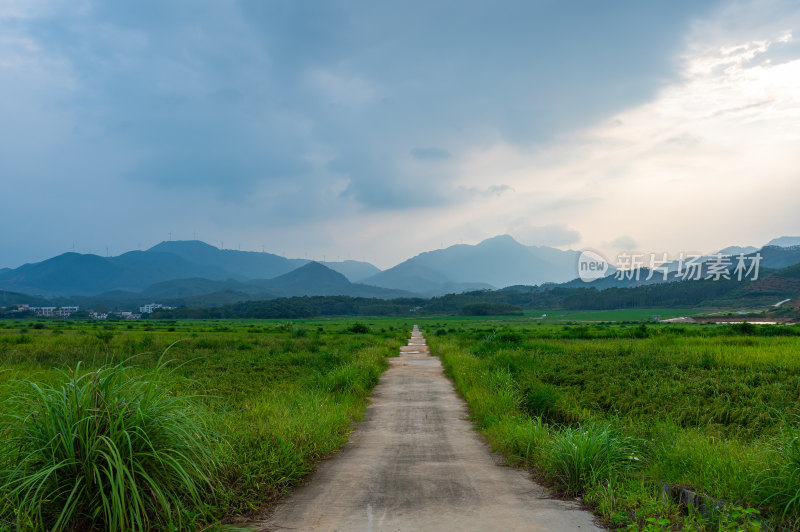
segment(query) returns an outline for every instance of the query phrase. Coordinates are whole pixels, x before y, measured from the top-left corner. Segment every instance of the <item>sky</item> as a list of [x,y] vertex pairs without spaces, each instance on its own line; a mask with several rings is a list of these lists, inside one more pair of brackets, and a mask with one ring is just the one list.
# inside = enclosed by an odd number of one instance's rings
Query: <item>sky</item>
[[795,1],[510,1],[308,2],[261,0],[194,0],[82,1],[0,0],[0,267],[14,267],[69,251],[114,255],[169,240],[199,239],[221,247],[327,260],[365,259],[384,269],[423,251],[509,234],[524,244],[596,250],[610,257],[623,250],[648,253],[711,252],[732,245],[762,245],[774,237],[800,234],[800,5]]

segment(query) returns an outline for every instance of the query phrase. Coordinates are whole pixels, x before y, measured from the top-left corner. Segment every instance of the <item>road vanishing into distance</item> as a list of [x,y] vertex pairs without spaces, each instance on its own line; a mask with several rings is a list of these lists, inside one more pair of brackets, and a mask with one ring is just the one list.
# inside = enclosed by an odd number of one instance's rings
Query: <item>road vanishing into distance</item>
[[390,366],[374,390],[364,421],[359,424],[342,452],[322,463],[308,481],[280,503],[268,520],[250,525],[252,530],[269,531],[292,530],[348,531],[598,531],[594,517],[572,502],[552,499],[546,489],[532,481],[525,471],[503,465],[502,459],[490,451],[471,426],[466,406],[444,374],[440,359],[431,356],[425,340],[415,325],[407,346],[401,347],[399,357],[389,359]]

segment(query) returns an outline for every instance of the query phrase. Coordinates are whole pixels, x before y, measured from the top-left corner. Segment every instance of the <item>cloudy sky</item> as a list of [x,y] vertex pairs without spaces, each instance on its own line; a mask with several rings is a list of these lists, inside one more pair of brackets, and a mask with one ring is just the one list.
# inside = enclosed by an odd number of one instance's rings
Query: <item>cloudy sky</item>
[[743,2],[541,1],[304,2],[260,0],[0,1],[0,266],[13,267],[68,251],[118,254],[169,239],[199,239],[228,248],[271,251],[293,257],[363,258],[385,268],[421,251],[508,233],[524,243],[614,253],[624,248],[649,252],[712,251],[732,244],[761,245],[775,236],[800,234],[800,11],[796,0]]

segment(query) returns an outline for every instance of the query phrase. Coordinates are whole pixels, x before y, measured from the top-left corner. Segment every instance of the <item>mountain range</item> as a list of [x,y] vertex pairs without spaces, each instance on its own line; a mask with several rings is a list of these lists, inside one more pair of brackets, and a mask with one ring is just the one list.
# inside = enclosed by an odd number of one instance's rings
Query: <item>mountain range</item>
[[[145,251],[131,251],[115,257],[102,257],[91,254],[65,253],[38,263],[27,264],[15,269],[6,269],[0,273],[0,289],[35,294],[49,297],[60,296],[88,296],[113,291],[140,292],[160,283],[191,279],[230,282],[227,288],[254,279],[271,279],[293,271],[311,261],[301,259],[289,259],[273,254],[219,249],[200,241],[172,241],[161,243]],[[369,263],[355,261],[325,262],[326,267],[345,276],[353,282],[381,271]]]
[[789,247],[800,246],[800,237],[783,236],[773,239],[766,244],[766,246]]
[[[384,299],[418,296],[430,297],[444,294],[521,285],[592,287],[599,289],[633,286],[661,281],[660,274],[645,282],[646,273],[638,280],[619,280],[611,276],[586,284],[576,279],[579,251],[523,245],[506,234],[471,245],[462,244],[419,254],[383,271],[369,263],[358,261],[318,262],[283,257],[275,254],[220,249],[200,241],[165,241],[145,251],[132,251],[111,258],[89,254],[67,253],[40,262],[0,271],[0,306],[12,295],[15,300],[25,297],[37,302],[47,298],[59,304],[102,305],[114,307],[151,302],[194,306],[232,304],[239,301],[310,295],[342,295]],[[731,255],[761,253],[761,267],[774,270],[800,263],[800,237],[779,237],[762,248],[731,246],[720,251]]]
[[482,241],[476,245],[454,245],[444,249],[422,253],[395,266],[365,279],[365,283],[383,287],[408,290],[412,287],[418,292],[426,295],[447,292],[458,292],[485,288],[490,289],[519,284],[541,284],[547,282],[565,282],[577,277],[577,262],[580,252],[571,250],[566,251],[546,246],[528,246],[521,244],[508,235],[502,235]]

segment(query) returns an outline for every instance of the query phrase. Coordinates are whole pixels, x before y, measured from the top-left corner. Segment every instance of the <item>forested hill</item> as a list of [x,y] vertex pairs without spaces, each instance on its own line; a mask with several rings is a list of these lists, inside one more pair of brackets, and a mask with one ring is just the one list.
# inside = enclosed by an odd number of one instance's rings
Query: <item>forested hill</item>
[[784,315],[798,312],[796,304],[800,305],[800,267],[792,267],[769,273],[757,281],[743,282],[732,280],[703,280],[598,290],[591,288],[516,286],[496,291],[482,290],[430,298],[401,298],[388,300],[340,296],[297,297],[245,302],[215,308],[199,309],[180,308],[156,313],[152,317],[169,318],[296,318],[333,315],[421,315],[440,314],[507,315],[519,314],[525,309],[556,310],[593,310],[672,307],[681,308],[702,306],[733,309],[759,307],[769,308],[778,301],[791,300],[781,309]]

